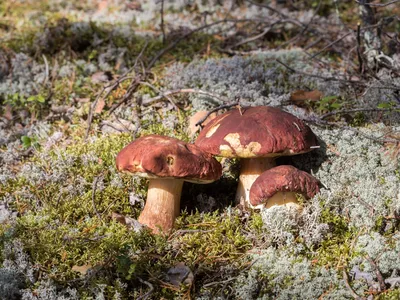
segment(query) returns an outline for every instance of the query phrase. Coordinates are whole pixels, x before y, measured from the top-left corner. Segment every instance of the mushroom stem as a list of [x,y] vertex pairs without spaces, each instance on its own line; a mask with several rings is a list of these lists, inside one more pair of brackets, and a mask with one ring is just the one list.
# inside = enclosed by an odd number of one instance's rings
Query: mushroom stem
[[240,203],[245,207],[250,207],[254,208],[249,202],[249,192],[251,187],[254,182],[263,172],[276,166],[275,159],[266,157],[261,157],[259,158],[245,158],[241,159],[241,167],[238,186],[236,194],[236,203]]
[[297,197],[295,192],[277,192],[271,197],[267,200],[264,206],[264,207],[268,209],[275,205],[281,206],[282,205],[289,207],[292,207],[300,210],[302,208],[297,200]]
[[180,200],[183,184],[183,180],[175,179],[164,179],[158,178],[156,179],[150,179],[146,203],[144,208],[138,219],[139,222],[151,228],[154,233],[166,232],[170,231],[173,227],[175,219],[179,214],[180,210]]

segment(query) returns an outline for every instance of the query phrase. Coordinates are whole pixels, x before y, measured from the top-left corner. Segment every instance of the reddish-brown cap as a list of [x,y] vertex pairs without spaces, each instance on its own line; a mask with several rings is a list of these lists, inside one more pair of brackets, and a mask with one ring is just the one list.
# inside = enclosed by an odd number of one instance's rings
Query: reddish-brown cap
[[232,110],[220,115],[208,123],[198,136],[195,144],[205,151],[217,156],[246,158],[257,157],[272,157],[286,155],[293,155],[307,152],[312,150],[312,147],[318,145],[317,138],[308,126],[303,121],[292,115],[277,108],[264,106],[259,106]]
[[217,180],[222,175],[222,168],[219,162],[209,154],[203,151],[195,145],[186,143],[177,139],[165,136],[153,135],[149,135],[137,139],[128,145],[120,151],[116,158],[116,165],[118,170],[132,174],[135,173],[139,176],[151,178],[178,178],[199,183],[203,182],[205,183]]
[[307,198],[311,198],[319,192],[319,181],[311,175],[292,166],[288,165],[281,165],[268,170],[261,174],[254,182],[250,190],[250,203],[254,206],[260,205],[278,192],[295,192],[303,195]]

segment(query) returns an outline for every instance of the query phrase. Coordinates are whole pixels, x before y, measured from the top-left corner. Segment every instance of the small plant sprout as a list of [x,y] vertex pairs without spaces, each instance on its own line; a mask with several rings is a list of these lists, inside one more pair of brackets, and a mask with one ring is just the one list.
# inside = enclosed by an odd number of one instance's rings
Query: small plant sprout
[[151,228],[154,233],[167,232],[173,228],[175,218],[179,215],[181,194],[184,181],[206,184],[218,180],[222,173],[222,168],[219,162],[209,154],[192,144],[188,144],[177,139],[169,137],[156,135],[149,135],[135,140],[120,151],[116,159],[117,170],[127,173],[147,178],[149,179],[149,184],[146,204],[138,219],[140,223],[144,224]]
[[207,124],[197,138],[195,144],[205,151],[214,155],[231,158],[241,158],[241,168],[238,186],[236,196],[236,201],[241,203],[245,206],[252,206],[249,202],[249,191],[254,181],[265,171],[271,168],[275,167],[275,158],[281,156],[289,156],[308,152],[318,145],[317,138],[308,126],[304,124],[301,120],[292,115],[277,108],[262,106],[258,106],[231,110],[218,116]]
[[300,209],[300,206],[297,200],[296,192],[307,198],[313,198],[319,191],[319,184],[318,180],[309,174],[294,167],[289,165],[281,165],[268,170],[261,174],[254,182],[250,190],[250,202],[254,207],[258,207],[261,205],[266,208],[269,208],[275,205],[283,205]]

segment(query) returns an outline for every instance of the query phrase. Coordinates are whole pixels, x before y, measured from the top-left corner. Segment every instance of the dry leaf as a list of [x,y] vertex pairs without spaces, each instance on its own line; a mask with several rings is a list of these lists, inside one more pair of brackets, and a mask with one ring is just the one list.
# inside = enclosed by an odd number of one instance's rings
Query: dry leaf
[[76,266],[75,264],[72,268],[72,271],[78,272],[82,275],[86,275],[89,269],[93,268],[92,267],[89,263],[88,265]]
[[311,101],[313,102],[318,101],[323,97],[323,93],[317,90],[310,91],[298,90],[291,93],[290,100],[291,101],[296,105],[301,106],[305,104],[304,102],[307,101]]
[[11,121],[13,118],[12,111],[12,107],[10,106],[12,105],[6,104],[4,108],[4,110],[3,117],[5,118],[9,121]]
[[101,113],[105,106],[105,102],[103,98],[100,98],[98,101],[94,110],[94,113],[98,113],[97,114]]

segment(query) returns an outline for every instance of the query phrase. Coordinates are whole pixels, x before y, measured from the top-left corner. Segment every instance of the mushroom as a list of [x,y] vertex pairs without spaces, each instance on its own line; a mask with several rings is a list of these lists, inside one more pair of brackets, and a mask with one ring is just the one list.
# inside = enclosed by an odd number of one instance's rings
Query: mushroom
[[249,191],[251,186],[260,174],[269,169],[275,166],[275,158],[279,156],[289,156],[308,152],[317,147],[318,143],[316,137],[309,127],[296,117],[277,108],[264,106],[258,106],[231,110],[218,116],[207,124],[201,132],[195,142],[201,149],[214,155],[231,158],[240,158],[241,168],[236,196],[236,201],[241,203],[245,206],[249,206]]
[[288,165],[282,165],[270,169],[261,174],[254,182],[250,190],[250,202],[254,207],[258,207],[264,203],[263,207],[269,208],[275,205],[280,205],[291,206],[296,208],[300,208],[297,200],[296,193],[301,194],[308,199],[314,197],[319,191],[319,181],[311,175],[292,166]]
[[140,223],[144,224],[151,228],[155,233],[159,233],[160,229],[166,232],[172,229],[175,218],[179,215],[181,194],[184,181],[199,183],[210,183],[216,180],[221,176],[222,170],[220,163],[209,154],[203,151],[195,145],[186,143],[177,139],[169,137],[156,135],[149,135],[137,139],[128,145],[120,151],[116,158],[116,165],[118,170],[127,173],[147,178],[149,178],[149,184],[146,204],[138,219]]

